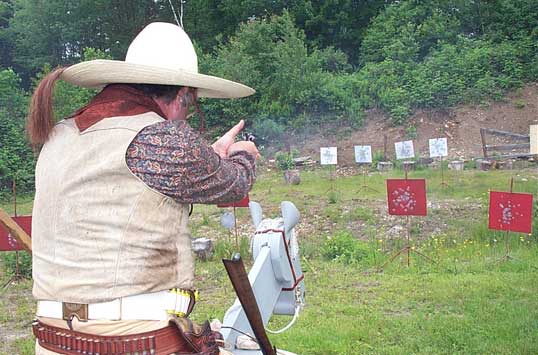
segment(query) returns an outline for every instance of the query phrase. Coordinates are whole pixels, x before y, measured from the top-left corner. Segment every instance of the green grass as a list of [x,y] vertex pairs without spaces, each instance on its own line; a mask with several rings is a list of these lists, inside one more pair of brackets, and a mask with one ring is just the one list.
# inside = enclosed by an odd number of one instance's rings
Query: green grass
[[[378,354],[537,354],[538,350],[538,230],[536,221],[532,235],[508,234],[509,259],[504,258],[507,248],[505,233],[492,231],[487,228],[488,190],[508,191],[511,176],[515,178],[514,191],[538,194],[538,172],[534,170],[481,172],[472,170],[462,172],[444,171],[444,179],[451,186],[442,188],[440,170],[425,170],[410,172],[409,178],[427,178],[429,216],[410,218],[409,229],[413,247],[436,261],[431,263],[412,252],[409,269],[405,253],[381,269],[390,256],[404,245],[405,233],[393,233],[395,225],[405,232],[405,219],[386,216],[385,178],[404,176],[399,170],[388,173],[371,173],[366,179],[367,184],[378,192],[359,188],[363,185],[363,176],[359,175],[330,179],[330,170],[302,171],[300,185],[285,185],[280,172],[264,171],[259,174],[258,181],[250,195],[252,200],[262,202],[265,217],[279,216],[279,203],[284,200],[293,201],[302,213],[302,223],[297,227],[306,278],[307,304],[295,326],[283,334],[269,336],[276,346],[301,354],[325,355]],[[31,281],[23,281],[0,292],[0,354],[32,354],[33,343],[29,327],[35,305],[31,298]],[[236,297],[218,257],[206,262],[197,262],[197,286],[203,295],[192,316],[197,321],[221,317]],[[190,223],[193,234],[217,239],[217,253],[219,257],[228,255],[236,248],[234,235],[219,225],[221,210],[213,206],[196,206]],[[321,253],[329,238],[344,230],[355,238],[365,252],[355,262],[349,263],[330,261]],[[238,209],[239,241],[244,254],[253,231],[247,209]],[[6,256],[0,264],[0,280],[3,284],[10,276]],[[31,209],[31,196],[20,199],[19,214],[29,213]],[[274,317],[270,323],[270,329],[278,329],[289,322],[289,317]],[[2,330],[9,330],[10,338],[2,338]],[[331,190],[337,193],[337,199],[330,198]],[[1,207],[10,209],[10,202]]]
[[[340,191],[342,200],[348,200],[356,198],[384,198],[386,194],[385,179],[390,178],[405,178],[402,170],[394,170],[388,173],[372,172],[366,177],[366,184],[377,192],[366,189],[359,189],[363,184],[363,175],[358,175],[331,180],[326,170],[301,171],[301,185],[284,185],[281,172],[269,172],[263,174],[263,178],[259,179],[252,192],[251,197],[263,197],[266,204],[270,202],[277,203],[284,198],[290,198],[300,206],[306,207],[310,204],[315,204],[333,190]],[[440,170],[424,169],[425,170],[409,171],[408,178],[423,178],[427,180],[427,190],[429,199],[446,198],[463,200],[468,199],[486,199],[489,190],[509,191],[510,179],[514,178],[514,192],[538,193],[538,178],[535,169],[516,171],[491,171],[487,172],[474,170],[460,171],[444,170],[444,177],[442,181]],[[448,187],[440,186],[443,181],[447,183]]]

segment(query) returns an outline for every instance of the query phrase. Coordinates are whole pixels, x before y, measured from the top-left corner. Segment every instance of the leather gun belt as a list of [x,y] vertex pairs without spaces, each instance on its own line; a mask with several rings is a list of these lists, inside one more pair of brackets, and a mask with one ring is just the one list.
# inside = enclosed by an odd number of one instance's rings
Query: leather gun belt
[[142,333],[119,336],[102,336],[78,332],[50,326],[38,321],[32,324],[33,332],[41,347],[59,354],[72,355],[114,355],[137,354],[168,355],[173,353],[179,355],[196,353],[191,346],[181,335],[177,327],[172,325],[156,330]]

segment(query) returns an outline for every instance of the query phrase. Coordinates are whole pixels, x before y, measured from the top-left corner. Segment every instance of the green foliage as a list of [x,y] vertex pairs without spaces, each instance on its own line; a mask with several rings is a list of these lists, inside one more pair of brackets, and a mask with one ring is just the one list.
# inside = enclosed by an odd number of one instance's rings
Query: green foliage
[[307,46],[304,32],[296,27],[289,12],[284,11],[282,15],[250,21],[241,25],[239,31],[225,43],[221,43],[214,55],[203,56],[202,66],[204,71],[244,83],[255,88],[258,92],[250,98],[239,100],[217,101],[208,102],[205,106],[213,123],[225,123],[231,117],[242,117],[247,116],[266,117],[280,124],[288,122],[288,118],[303,114],[332,113],[342,116],[351,115],[355,106],[350,103],[351,99],[350,85],[343,80],[334,80],[338,70],[347,63],[346,57],[340,52],[331,48],[321,50],[314,48],[310,50]]
[[496,0],[480,2],[482,7],[479,19],[482,23],[482,34],[489,39],[496,41],[501,41],[507,39],[517,39],[535,35],[538,27],[538,2],[531,0]]
[[336,204],[340,199],[340,194],[338,191],[331,189],[327,192],[327,200],[329,204]]
[[453,44],[447,43],[440,44],[427,55],[422,62],[385,59],[379,62],[366,64],[361,70],[354,74],[361,90],[359,101],[363,108],[378,107],[386,111],[396,123],[401,123],[408,117],[413,108],[428,107],[448,107],[462,103],[478,103],[490,99],[499,100],[507,90],[520,87],[524,82],[535,79],[535,61],[528,59],[538,57],[538,46],[530,47],[526,41],[506,41],[497,43],[484,40],[458,37]]
[[281,170],[283,171],[293,169],[295,166],[294,158],[295,156],[294,152],[277,152],[275,155],[276,166]]
[[228,240],[223,239],[219,239],[215,242],[214,247],[214,258],[222,259],[223,258],[231,258],[235,252],[239,252],[242,257],[245,258],[250,254],[250,242],[248,237],[240,237],[238,241],[239,249],[237,247],[234,240],[233,242],[230,237]]
[[452,42],[460,31],[460,22],[454,7],[444,1],[433,0],[426,2],[410,1],[398,2],[389,6],[374,19],[366,31],[361,48],[361,57],[364,62],[381,62],[387,60],[406,62],[414,62],[419,61],[423,58],[440,42]]
[[369,248],[367,244],[355,239],[349,232],[343,231],[328,237],[322,247],[322,255],[329,260],[341,262],[348,264],[355,264],[366,258],[369,253]]
[[[473,2],[436,0],[428,2],[409,1],[392,4],[376,17],[368,28],[361,47],[361,53],[364,66],[355,74],[361,87],[359,100],[363,108],[378,107],[386,111],[396,123],[402,123],[415,107],[444,107],[469,102],[480,102],[490,99],[499,100],[507,90],[519,87],[526,81],[536,80],[538,71],[536,67],[538,53],[536,24],[538,16],[523,14],[522,9],[533,10],[537,2],[519,0],[515,6],[508,0],[499,0],[473,6]],[[476,36],[477,32],[485,31],[487,27],[509,28],[512,23],[518,23],[517,28],[523,27],[516,36],[507,32],[505,36]],[[506,8],[506,16],[501,16],[499,8]],[[517,16],[524,18],[525,25],[521,26]],[[478,19],[481,23],[472,22]]]
[[285,131],[285,126],[269,118],[263,118],[259,117],[254,120],[253,126],[254,134],[261,142],[268,143],[272,141],[279,140]]
[[[59,120],[70,116],[78,109],[86,105],[89,101],[98,91],[96,90],[82,88],[68,83],[61,80],[58,80],[56,84],[54,92],[54,113],[56,120]],[[84,48],[83,56],[84,60],[107,59],[111,59],[110,55],[93,48]],[[49,64],[45,64],[41,72],[37,76],[35,83],[36,85],[46,75],[51,72],[51,67]]]
[[377,167],[377,164],[380,162],[386,161],[385,160],[384,152],[380,150],[377,150],[373,152],[372,159],[372,167]]
[[[2,129],[0,131],[0,197],[4,197],[11,192],[12,181],[15,180],[18,192],[22,193],[31,192],[34,186],[34,169],[35,159],[25,133],[25,118],[27,114],[28,95],[21,87],[21,78],[11,69],[0,70],[0,121]],[[97,91],[80,88],[58,80],[54,95],[55,117],[62,118],[69,116],[77,109],[86,104]],[[85,59],[109,58],[111,57],[98,50],[87,48],[84,53]],[[36,82],[52,70],[49,65],[45,65],[42,72],[36,77]]]
[[15,342],[15,346],[17,349],[17,353],[21,355],[34,355],[35,353],[35,341],[34,337],[30,336],[31,337],[18,339]]
[[406,138],[410,139],[414,139],[417,138],[417,127],[414,125],[410,125],[405,128],[405,132]]
[[[19,257],[18,259],[19,267],[19,274],[26,278],[31,278],[32,274],[32,258],[30,254],[26,252],[22,251],[18,253]],[[17,252],[4,252],[0,255],[2,255],[3,262],[6,267],[7,273],[11,275],[16,275],[17,265]]]
[[83,0],[79,1],[57,0],[44,1],[22,0],[13,0],[15,12],[9,21],[9,27],[5,30],[14,48],[13,53],[13,63],[24,69],[26,78],[31,77],[39,71],[45,63],[50,63],[52,67],[78,62],[84,56],[83,52],[85,47],[97,48],[111,54],[116,59],[123,59],[130,41],[140,30],[144,24],[156,19],[160,9],[171,17],[170,9],[161,7],[160,1],[142,0],[123,2],[112,2],[104,0]]
[[530,54],[519,52],[516,43],[505,42],[497,44],[480,40],[469,40],[462,38],[456,45],[447,44],[443,45],[426,59],[422,66],[413,72],[416,79],[412,84],[417,106],[432,107],[449,106],[463,102],[479,102],[486,98],[500,99],[503,93],[508,89],[521,86],[524,78],[525,69],[524,56]]
[[0,57],[0,68],[8,68],[12,66],[13,37],[8,33],[9,21],[13,16],[14,12],[13,5],[10,1],[0,1],[0,46],[2,53]]
[[320,48],[334,47],[339,49],[351,58],[351,64],[357,64],[360,44],[370,20],[380,12],[391,0],[327,0],[323,1],[295,0],[278,1],[270,0],[230,0],[224,1],[198,0],[186,2],[184,22],[186,31],[199,43],[205,52],[209,52],[221,41],[225,42],[236,33],[242,23],[266,18],[272,15],[280,15],[287,10],[295,20],[295,25],[304,31],[308,42]]
[[[199,53],[200,71],[239,81],[255,88],[258,92],[251,97],[239,100],[204,100],[204,109],[209,126],[214,127],[217,135],[223,132],[240,118],[251,120],[259,136],[266,140],[277,139],[285,129],[301,130],[330,120],[358,127],[363,123],[365,109],[378,108],[386,112],[396,124],[403,123],[416,108],[453,106],[462,103],[480,103],[502,98],[506,91],[538,79],[538,3],[534,0],[497,0],[485,1],[441,0],[421,1],[351,0],[307,1],[233,0],[222,2],[202,0],[185,4],[185,28],[191,35]],[[155,20],[174,21],[168,0],[140,0],[128,2],[54,0],[36,3],[29,0],[0,1],[0,45],[2,52],[0,66],[13,68],[22,79],[22,87],[29,88],[34,78],[55,67],[94,58],[122,59],[131,40],[144,24]],[[59,83],[56,95],[58,118],[65,117],[84,104],[93,93]],[[95,48],[93,55],[87,51],[87,47]]]
[[0,180],[0,198],[5,196],[11,192],[13,179],[16,181],[18,192],[30,192],[33,188],[33,183],[34,159],[32,151],[29,147],[24,128],[28,99],[27,95],[20,87],[20,78],[14,71],[10,69],[0,70]]
[[526,106],[526,102],[524,100],[518,99],[514,101],[514,107],[518,109],[522,109]]

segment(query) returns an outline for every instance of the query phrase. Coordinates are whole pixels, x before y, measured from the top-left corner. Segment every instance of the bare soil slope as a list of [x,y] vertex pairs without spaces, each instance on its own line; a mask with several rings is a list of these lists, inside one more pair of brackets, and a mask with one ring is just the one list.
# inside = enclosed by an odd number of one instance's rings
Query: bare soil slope
[[365,125],[359,129],[353,130],[343,127],[322,127],[319,134],[290,138],[289,143],[291,147],[297,149],[303,155],[310,155],[314,160],[319,160],[319,146],[338,146],[338,165],[354,165],[354,145],[371,145],[374,152],[383,150],[384,140],[384,135],[387,135],[387,152],[389,159],[394,157],[394,142],[409,139],[409,135],[416,127],[415,150],[420,152],[420,156],[428,157],[428,138],[448,137],[449,159],[462,158],[466,159],[482,156],[482,151],[480,135],[480,128],[491,128],[523,134],[529,134],[529,125],[538,123],[538,83],[532,83],[506,96],[502,101],[479,105],[468,105],[442,110],[422,110],[416,111],[405,125],[394,126],[385,114],[378,110],[369,111],[365,120]]

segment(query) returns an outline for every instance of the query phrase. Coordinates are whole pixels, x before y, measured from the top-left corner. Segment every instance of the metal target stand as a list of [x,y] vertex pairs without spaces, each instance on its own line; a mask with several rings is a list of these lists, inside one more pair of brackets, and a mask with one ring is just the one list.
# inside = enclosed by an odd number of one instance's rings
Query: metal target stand
[[[497,262],[497,263],[501,263],[506,262],[510,260],[516,261],[523,262],[523,261],[514,257],[510,255],[510,230],[506,230],[504,234],[505,244],[505,255],[500,258]],[[513,193],[514,180],[513,175],[510,180],[510,188],[509,193]]]
[[327,170],[328,170],[328,179],[330,182],[330,186],[328,190],[327,189],[327,193],[331,192],[337,194],[338,190],[336,181],[337,177],[337,172],[336,165],[331,164]]
[[440,186],[444,188],[449,188],[450,186],[446,181],[445,183],[444,176],[444,171],[443,156],[441,156],[440,159],[440,163],[441,177],[441,181]]
[[[338,175],[337,166],[337,160],[333,164],[331,159],[327,160],[330,162],[325,162],[322,156],[320,151],[320,164],[323,168],[327,170],[328,177],[326,178],[330,181],[330,185],[326,192],[328,199],[330,200],[329,194],[333,194],[336,200],[339,196],[339,192],[337,184],[337,173]],[[329,166],[326,168],[324,167]]]
[[363,181],[363,183],[357,191],[357,193],[359,193],[364,190],[368,190],[375,193],[378,193],[379,191],[369,186],[366,181],[366,177],[368,174],[368,169],[366,168],[364,169],[362,169]]
[[[411,235],[410,228],[410,216],[406,214],[406,237],[405,242],[406,242],[405,246],[391,255],[389,259],[382,264],[378,269],[378,271],[383,271],[387,265],[391,263],[399,256],[403,254],[407,254],[407,267],[410,267],[410,263],[411,253],[415,253],[417,256],[421,257],[429,262],[433,264],[438,264],[435,260],[427,256],[421,252],[415,249],[411,244],[410,233]],[[404,169],[405,175],[405,180],[408,180],[408,169],[407,165]]]
[[[20,272],[20,269],[19,250],[15,250],[15,273],[2,287],[2,289],[6,289],[12,284],[27,278],[25,278]],[[12,182],[12,193],[13,201],[14,217],[17,217],[17,199],[16,186],[16,182],[14,179]]]

